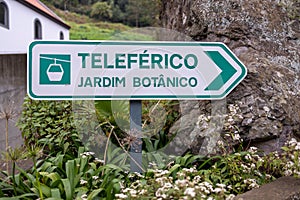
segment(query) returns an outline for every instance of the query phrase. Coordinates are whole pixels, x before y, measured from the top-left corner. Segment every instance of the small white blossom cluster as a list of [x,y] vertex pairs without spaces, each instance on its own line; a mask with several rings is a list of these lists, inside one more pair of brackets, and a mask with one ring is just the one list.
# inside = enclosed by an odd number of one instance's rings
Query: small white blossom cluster
[[248,187],[249,190],[254,188],[258,188],[260,186],[256,183],[258,182],[254,179],[247,179],[245,180],[244,181],[244,182]]
[[298,141],[294,138],[291,138],[291,140],[287,142],[287,146],[290,147],[294,148],[294,150],[300,150],[300,142],[296,142]]
[[[195,168],[184,168],[175,173],[172,169],[175,165],[168,166],[169,170],[163,170],[155,169],[147,172],[150,176],[143,176],[139,174],[132,173],[127,176],[132,177],[134,181],[127,188],[121,187],[120,193],[115,196],[118,199],[139,199],[148,198],[160,200],[167,199],[185,199],[189,200],[198,199],[223,199],[230,200],[234,199],[236,192],[244,192],[259,187],[259,183],[267,183],[273,180],[277,175],[296,176],[300,177],[300,161],[299,156],[300,144],[297,140],[292,138],[283,148],[284,152],[273,152],[267,155],[260,156],[256,147],[251,147],[245,152],[236,152],[228,156],[224,155],[223,160],[215,162],[208,170],[199,170]],[[225,145],[220,140],[219,146]],[[87,184],[81,180],[80,184]]]
[[105,164],[104,160],[97,158],[95,158],[94,162],[96,163]]
[[176,174],[177,180],[174,181],[172,176],[170,174],[171,172],[167,170],[153,170],[154,174],[154,179],[149,179],[145,182],[138,180],[132,183],[129,188],[123,189],[122,188],[121,193],[116,195],[116,199],[140,199],[143,197],[147,197],[152,196],[152,199],[210,199],[214,199],[213,197],[225,199],[231,199],[235,196],[228,192],[228,187],[224,184],[216,184],[215,186],[208,182],[203,180],[200,175],[197,175],[198,171],[194,168],[184,168]]
[[95,155],[95,153],[93,152],[84,152],[79,155],[83,158],[87,158],[86,157]]
[[83,180],[85,179],[80,179],[80,185],[85,185],[89,182],[85,180]]
[[201,114],[198,118],[198,120],[196,124],[198,129],[202,130],[201,131],[205,130],[209,128],[209,124],[211,119],[211,116],[206,116],[205,114]]
[[81,194],[81,200],[87,200],[87,196],[88,198],[87,194],[83,194],[82,196]]
[[298,142],[295,138],[291,138],[287,143],[286,141],[286,147],[283,148],[287,151],[284,153],[288,154],[286,156],[287,161],[283,167],[283,175],[288,176],[295,176],[300,177],[300,142]]
[[236,124],[242,120],[243,118],[244,117],[240,114],[241,112],[239,106],[236,104],[229,104],[228,107],[229,112],[228,113],[225,117],[224,128],[229,134],[224,135],[232,139],[233,141],[237,142],[241,142],[244,140],[240,137],[239,132],[239,130]]

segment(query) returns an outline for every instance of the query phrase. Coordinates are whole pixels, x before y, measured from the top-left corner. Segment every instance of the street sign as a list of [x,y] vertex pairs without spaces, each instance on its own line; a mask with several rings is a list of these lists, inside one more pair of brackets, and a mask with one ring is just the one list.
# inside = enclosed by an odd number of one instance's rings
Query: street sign
[[105,41],[35,41],[29,46],[28,63],[28,94],[34,99],[62,100],[81,99],[127,99],[131,100],[146,99],[222,99],[240,83],[246,75],[247,70],[241,62],[223,43],[209,42],[148,42],[143,41],[137,42]]

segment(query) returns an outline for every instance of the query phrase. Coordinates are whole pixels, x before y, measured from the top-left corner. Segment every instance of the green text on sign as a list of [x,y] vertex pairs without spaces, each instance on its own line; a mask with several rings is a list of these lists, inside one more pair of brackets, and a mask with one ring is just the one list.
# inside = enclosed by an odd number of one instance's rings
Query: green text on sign
[[106,41],[35,41],[29,46],[28,73],[28,94],[35,99],[55,99],[59,100],[76,99],[222,99],[240,83],[246,75],[247,71],[245,67],[233,53],[222,43],[182,42],[128,42]]

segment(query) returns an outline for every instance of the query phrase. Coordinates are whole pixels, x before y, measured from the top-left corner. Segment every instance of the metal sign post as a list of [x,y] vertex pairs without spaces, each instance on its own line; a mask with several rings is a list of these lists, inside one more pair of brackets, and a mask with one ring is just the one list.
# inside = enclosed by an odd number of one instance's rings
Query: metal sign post
[[130,145],[131,145],[130,150],[130,155],[131,159],[130,162],[130,166],[131,172],[136,172],[141,173],[143,172],[142,167],[142,141],[141,137],[142,127],[142,120],[141,122],[142,116],[142,104],[141,100],[130,100],[130,136],[134,138],[133,139]]

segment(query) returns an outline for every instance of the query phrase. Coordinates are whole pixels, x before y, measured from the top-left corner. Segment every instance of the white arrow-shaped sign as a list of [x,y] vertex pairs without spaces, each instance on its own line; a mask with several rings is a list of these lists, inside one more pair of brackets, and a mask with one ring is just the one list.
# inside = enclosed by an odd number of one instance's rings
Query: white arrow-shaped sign
[[28,94],[35,99],[54,99],[58,100],[75,99],[222,99],[240,83],[246,75],[247,71],[245,67],[241,62],[223,43],[183,42],[144,42],[90,41],[35,41],[29,46],[28,63]]

